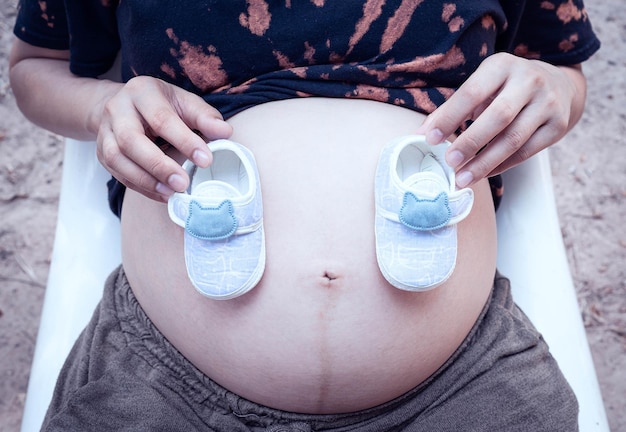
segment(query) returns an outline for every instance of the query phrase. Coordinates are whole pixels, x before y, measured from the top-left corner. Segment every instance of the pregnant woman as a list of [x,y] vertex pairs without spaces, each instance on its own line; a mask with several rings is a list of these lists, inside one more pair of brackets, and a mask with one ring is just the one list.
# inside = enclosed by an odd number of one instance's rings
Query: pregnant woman
[[[579,120],[585,100],[585,80],[579,65],[599,48],[581,1],[437,1],[404,0],[168,1],[22,0],[15,28],[16,39],[11,60],[11,81],[20,108],[34,123],[68,137],[97,141],[99,159],[114,177],[109,184],[110,207],[121,218],[123,263],[108,279],[103,298],[62,369],[43,430],[295,430],[422,431],[505,430],[576,430],[577,401],[539,334],[512,300],[507,279],[497,272],[494,196],[498,198],[497,174],[556,142]],[[225,160],[206,143],[246,148],[244,179],[262,194],[262,242],[257,277],[242,290],[217,301],[199,285],[215,283],[212,273],[234,274],[238,256],[251,250],[220,251],[221,268],[201,255],[216,245],[203,239],[194,247],[187,213],[178,220],[166,203],[194,195],[194,176],[220,172]],[[408,189],[404,199],[440,206],[435,198],[411,195],[410,164],[393,144],[403,142],[421,154],[417,180],[426,171],[445,180],[443,209],[452,209],[451,218],[423,227],[418,210],[406,221],[402,213],[392,222],[421,225],[389,240],[400,259],[412,261],[415,272],[430,277],[433,263],[442,265],[434,283],[416,283],[396,277],[381,244],[389,230],[380,228],[378,218],[388,215],[377,199],[394,180]],[[121,82],[98,78],[121,58]],[[457,195],[473,200],[458,218]],[[199,208],[236,203],[234,198],[206,204],[200,196]],[[398,247],[412,240],[425,256]],[[392,162],[389,174],[381,165],[388,156]]]

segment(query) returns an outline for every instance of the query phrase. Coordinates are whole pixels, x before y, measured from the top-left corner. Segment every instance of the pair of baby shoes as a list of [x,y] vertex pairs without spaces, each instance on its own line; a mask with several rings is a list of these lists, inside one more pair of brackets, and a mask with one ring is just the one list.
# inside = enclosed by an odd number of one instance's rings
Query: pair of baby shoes
[[[456,224],[469,214],[473,201],[472,189],[456,190],[453,170],[445,163],[444,155],[449,143],[433,146],[427,144],[423,136],[412,135],[399,138],[388,144],[381,153],[375,179],[375,228],[377,260],[382,274],[394,287],[411,291],[423,291],[434,287],[445,281],[452,274],[456,261]],[[174,222],[184,228],[184,246],[186,266],[190,280],[199,292],[212,299],[230,299],[246,293],[259,282],[265,268],[265,245],[261,191],[257,167],[252,153],[241,145],[228,140],[216,140],[207,145],[213,154],[213,163],[207,168],[199,168],[187,160],[183,166],[192,181],[186,192],[173,194],[168,201],[168,213]]]

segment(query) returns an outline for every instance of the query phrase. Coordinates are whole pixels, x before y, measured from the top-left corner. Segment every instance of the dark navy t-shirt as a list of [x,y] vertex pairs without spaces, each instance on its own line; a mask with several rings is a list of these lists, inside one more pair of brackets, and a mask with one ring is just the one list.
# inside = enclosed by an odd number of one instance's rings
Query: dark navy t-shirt
[[[76,75],[96,77],[110,69],[119,51],[122,61],[122,78],[125,82],[136,75],[150,75],[175,84],[201,96],[227,118],[250,107],[270,101],[300,97],[364,98],[397,105],[428,114],[448,99],[487,56],[501,50],[559,65],[579,64],[600,48],[581,0],[460,0],[445,2],[426,0],[366,0],[359,2],[344,0],[206,0],[182,2],[178,0],[21,0],[15,31],[16,36],[35,46],[70,50],[70,68]],[[115,207],[122,202],[118,184],[111,196]]]

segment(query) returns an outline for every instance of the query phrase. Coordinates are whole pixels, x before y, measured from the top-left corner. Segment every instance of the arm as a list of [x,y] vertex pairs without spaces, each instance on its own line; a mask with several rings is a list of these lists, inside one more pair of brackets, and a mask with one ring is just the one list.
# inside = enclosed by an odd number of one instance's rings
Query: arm
[[429,143],[436,144],[452,134],[466,120],[474,121],[454,142],[447,154],[447,161],[457,172],[458,187],[465,187],[485,177],[500,173],[518,164],[559,140],[577,123],[582,114],[586,97],[586,81],[580,66],[554,66],[538,60],[530,60],[502,53],[488,57],[449,100],[428,116],[418,132],[426,135]]
[[28,119],[42,127],[62,135],[83,140],[97,140],[98,156],[102,164],[119,180],[127,186],[153,199],[164,201],[174,191],[186,190],[189,179],[178,163],[165,155],[152,141],[158,136],[169,142],[187,158],[192,159],[198,166],[207,167],[212,161],[204,140],[193,131],[198,130],[206,139],[228,138],[232,132],[230,125],[223,121],[221,114],[198,96],[157,79],[149,77],[137,77],[124,84],[106,80],[76,77],[69,70],[69,52],[40,48],[16,39],[10,58],[10,80],[18,105]]
[[75,77],[70,73],[68,65],[69,52],[35,47],[17,39],[14,44],[10,56],[10,75],[11,85],[20,109],[28,119],[39,126],[61,135],[83,140],[95,140],[97,133],[96,124],[90,124],[89,114],[84,108],[102,103],[107,94],[115,93],[120,85],[109,81],[98,82],[92,79]]

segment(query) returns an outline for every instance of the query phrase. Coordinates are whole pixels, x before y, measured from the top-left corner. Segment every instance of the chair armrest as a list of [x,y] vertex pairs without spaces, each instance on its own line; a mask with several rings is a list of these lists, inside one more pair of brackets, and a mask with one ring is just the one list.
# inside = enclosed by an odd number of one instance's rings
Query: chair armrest
[[503,174],[505,193],[497,214],[498,236],[498,267],[502,274],[511,280],[513,298],[543,335],[566,378],[572,387],[578,399],[580,407],[579,422],[581,431],[609,431],[607,419],[593,362],[580,312],[563,242],[556,206],[548,152],[544,151],[527,161]]
[[95,143],[66,140],[57,223],[51,263],[40,324],[30,377],[22,425],[22,432],[39,430],[52,396],[58,374],[77,337],[88,322],[96,305],[101,298],[105,279],[113,269],[121,263],[119,222],[108,208],[106,183],[110,176],[99,163],[95,155]]

